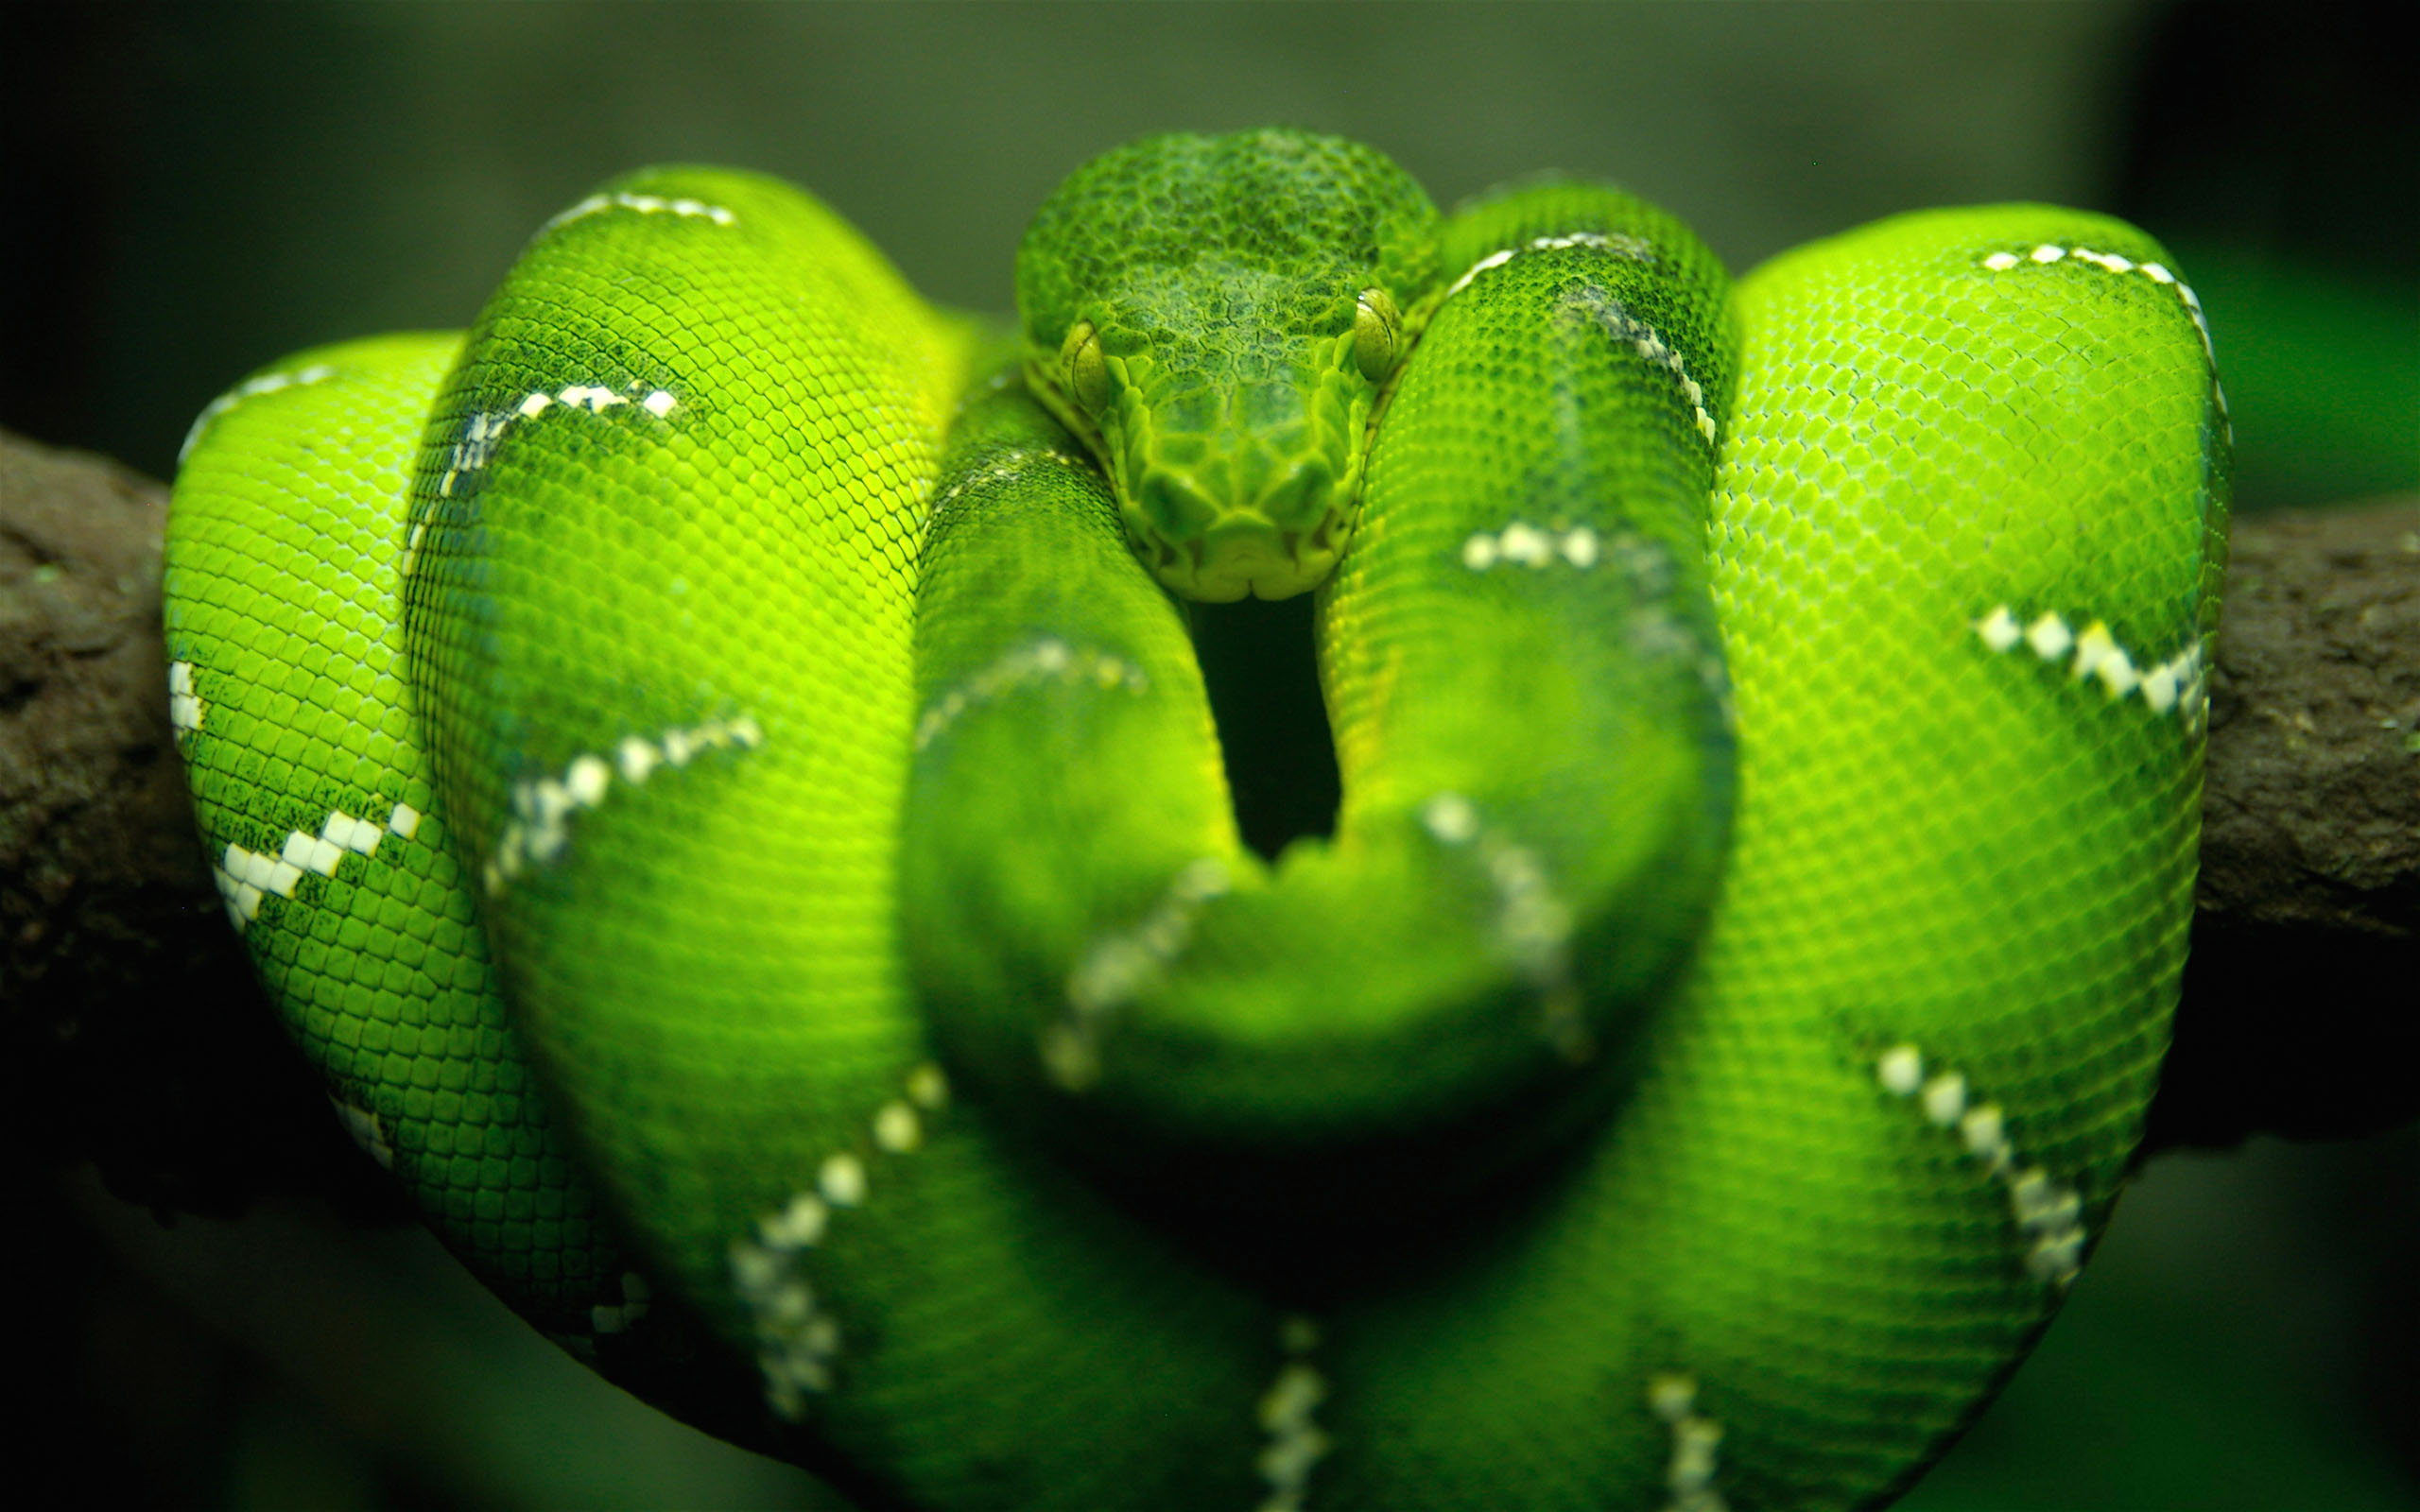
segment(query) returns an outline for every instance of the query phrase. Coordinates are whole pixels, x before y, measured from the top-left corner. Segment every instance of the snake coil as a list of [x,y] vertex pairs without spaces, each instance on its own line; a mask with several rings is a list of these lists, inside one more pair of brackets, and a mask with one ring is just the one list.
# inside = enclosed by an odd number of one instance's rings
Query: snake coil
[[[1357,143],[1265,131],[1146,139],[1086,164],[1041,210],[1020,253],[1015,330],[931,308],[832,211],[775,180],[701,167],[629,174],[548,222],[469,332],[372,337],[276,362],[205,409],[178,476],[165,570],[173,720],[230,917],[353,1132],[406,1183],[445,1242],[534,1324],[670,1411],[828,1475],[871,1504],[927,1507],[1840,1507],[1888,1501],[1956,1435],[2053,1314],[2116,1199],[2166,1043],[2186,943],[2227,490],[2227,422],[2198,301],[2156,243],[2105,216],[2033,205],[1911,214],[1786,253],[1734,286],[1685,227],[1615,190],[1534,182],[1441,215],[1400,167]],[[1307,592],[1341,798],[1332,828],[1265,857],[1241,838],[1195,638],[1219,634],[1219,600]]]

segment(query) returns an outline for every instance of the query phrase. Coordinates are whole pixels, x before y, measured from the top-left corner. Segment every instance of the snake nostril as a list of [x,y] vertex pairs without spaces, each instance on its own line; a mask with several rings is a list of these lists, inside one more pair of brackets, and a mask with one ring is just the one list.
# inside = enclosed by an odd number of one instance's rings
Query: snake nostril
[[1315,526],[1328,512],[1328,502],[1334,476],[1324,457],[1313,456],[1297,460],[1272,480],[1255,503],[1261,517],[1291,534]]
[[1144,518],[1164,537],[1178,540],[1199,537],[1218,513],[1190,477],[1166,469],[1154,469],[1145,472],[1135,490],[1135,501]]

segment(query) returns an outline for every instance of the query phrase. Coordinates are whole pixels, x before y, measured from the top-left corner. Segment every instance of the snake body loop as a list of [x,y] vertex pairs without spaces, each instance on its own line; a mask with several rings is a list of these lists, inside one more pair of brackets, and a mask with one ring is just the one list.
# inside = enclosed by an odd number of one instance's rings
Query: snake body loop
[[[231,916],[351,1126],[395,1166],[445,1240],[533,1321],[670,1410],[828,1474],[872,1503],[937,1507],[1850,1507],[1888,1496],[1955,1435],[2053,1313],[2114,1201],[2166,1041],[2190,911],[2206,663],[2224,552],[2227,428],[2196,300],[2153,242],[2108,218],[2032,205],[1914,215],[1795,250],[1732,287],[1685,227],[1610,189],[1532,183],[1440,215],[1402,169],[1354,143],[1271,131],[1142,141],[1084,167],[1044,207],[1020,254],[1015,331],[930,308],[830,210],[776,180],[717,169],[653,168],[615,180],[544,227],[470,332],[349,342],[274,364],[204,413],[178,483],[166,567],[173,714]],[[1335,830],[1265,860],[1243,845],[1180,593],[1315,592],[1319,669],[1344,792]]]
[[[1727,830],[1732,764],[1720,659],[1702,553],[1715,455],[1694,415],[1728,398],[1722,275],[1688,232],[1634,201],[1564,190],[1554,209],[1637,246],[1634,254],[1572,240],[1495,271],[1436,315],[1392,391],[1343,569],[1320,594],[1318,630],[1345,794],[1333,842],[1304,842],[1266,868],[1237,839],[1209,713],[1171,605],[1138,589],[1110,523],[1074,500],[1032,508],[1021,471],[945,499],[921,564],[917,742],[904,852],[909,957],[947,1057],[1035,1128],[1064,1124],[1063,1153],[1147,1183],[1184,1154],[1263,1208],[1351,1211],[1446,1200],[1502,1165],[1495,1156],[1597,1102],[1710,904]],[[1534,534],[1555,561],[1490,575],[1468,565],[1471,541]],[[1530,238],[1527,198],[1477,213],[1513,246]],[[1628,333],[1653,314],[1672,344],[1659,358]],[[1070,522],[1098,522],[1089,549],[1069,542]],[[1033,467],[1064,469],[1039,440]],[[1694,402],[1676,371],[1710,383]]]

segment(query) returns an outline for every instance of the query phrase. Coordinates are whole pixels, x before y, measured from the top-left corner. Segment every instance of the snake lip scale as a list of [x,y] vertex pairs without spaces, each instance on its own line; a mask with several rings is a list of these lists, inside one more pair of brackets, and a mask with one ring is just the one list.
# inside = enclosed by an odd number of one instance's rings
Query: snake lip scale
[[[273,362],[201,411],[181,458],[164,567],[171,717],[229,919],[345,1122],[456,1253],[533,1325],[666,1411],[825,1475],[871,1505],[933,1508],[1850,1508],[1895,1496],[1971,1421],[2081,1279],[2125,1176],[2169,1032],[2189,915],[2232,434],[2201,301],[2152,238],[2105,215],[2032,204],[1911,213],[1788,251],[1737,281],[1676,218],[1615,188],[1533,179],[1441,212],[1403,168],[1361,143],[1272,129],[1143,138],[1080,165],[1039,209],[1018,250],[1013,322],[935,308],[828,206],[761,174],[681,165],[623,174],[544,224],[468,329],[359,338]],[[1340,799],[1320,833],[1271,832],[1227,669],[1256,666],[1247,598],[1302,598]]]

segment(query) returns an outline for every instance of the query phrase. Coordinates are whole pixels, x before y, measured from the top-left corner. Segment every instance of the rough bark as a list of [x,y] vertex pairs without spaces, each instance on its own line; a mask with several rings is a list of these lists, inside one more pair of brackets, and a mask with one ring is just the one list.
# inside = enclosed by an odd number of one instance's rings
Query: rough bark
[[[194,832],[168,728],[158,587],[166,490],[103,458],[54,451],[0,431],[0,1021],[7,1133],[48,1160],[95,1160],[113,1191],[162,1211],[234,1211],[263,1191],[310,1192],[361,1212],[400,1212],[389,1188],[339,1132],[310,1075],[278,1032],[225,921]],[[2258,1131],[2319,1138],[2365,1134],[2420,1114],[2420,497],[2321,513],[2257,516],[2238,523],[2214,685],[2202,877],[2177,1042],[2152,1118],[2153,1144],[2230,1143]]]
[[49,450],[0,430],[0,1128],[18,1150],[57,1164],[93,1160],[114,1194],[162,1212],[235,1213],[270,1190],[317,1194],[354,1212],[403,1211],[393,1187],[338,1129],[312,1074],[279,1028],[219,904],[198,838],[166,717],[159,581],[167,490],[102,457]]
[[2213,693],[2196,920],[2175,1043],[2153,1115],[2153,1143],[2230,1143],[2255,1131],[2314,1139],[2369,1134],[2420,1117],[2420,496],[2406,495],[2327,511],[2248,516],[2234,530]]

